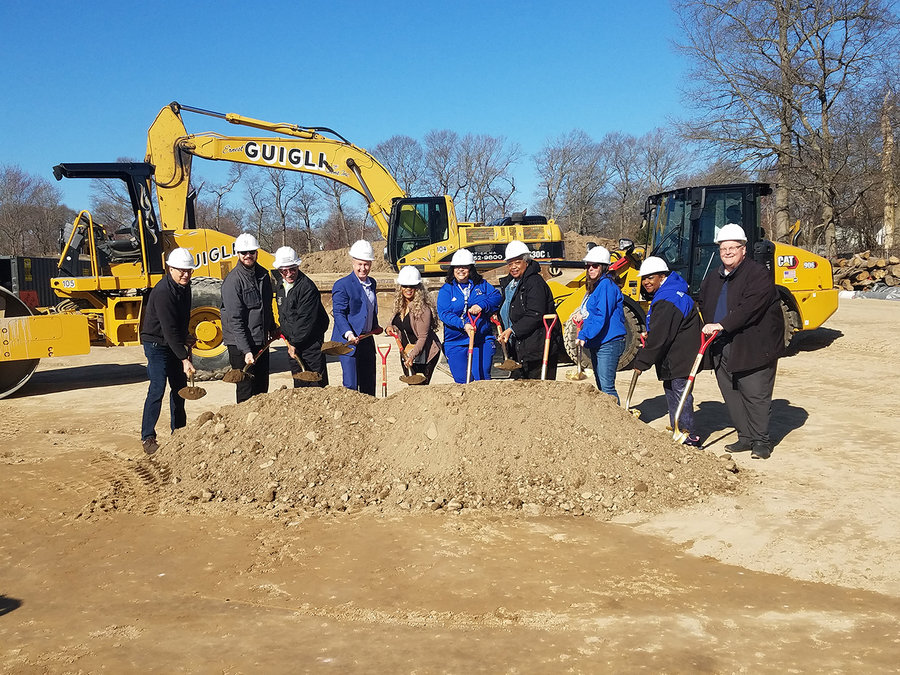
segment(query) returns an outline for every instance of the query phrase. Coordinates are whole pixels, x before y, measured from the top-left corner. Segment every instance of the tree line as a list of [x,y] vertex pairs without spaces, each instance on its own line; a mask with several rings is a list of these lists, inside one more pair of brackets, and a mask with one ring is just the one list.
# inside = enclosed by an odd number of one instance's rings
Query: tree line
[[[799,223],[804,246],[830,256],[845,251],[871,249],[894,250],[900,159],[894,148],[898,120],[897,82],[898,24],[889,0],[676,0],[673,5],[679,22],[677,48],[692,67],[683,84],[685,114],[639,136],[612,131],[597,140],[578,128],[548,140],[534,155],[526,155],[519,144],[504,137],[434,129],[419,140],[401,134],[369,148],[410,196],[451,195],[461,222],[483,222],[523,208],[555,219],[567,230],[611,238],[640,237],[641,213],[646,196],[677,186],[752,181],[772,182],[775,193],[763,211],[763,225],[773,238],[786,238],[794,223]],[[285,243],[303,252],[345,246],[359,237],[378,237],[362,201],[341,184],[300,173],[233,164],[226,178],[216,183],[193,175],[198,226],[235,234],[248,229],[270,250]],[[13,165],[0,165],[0,253],[56,253],[60,223],[75,214],[59,200],[59,190],[46,179],[29,175]],[[113,232],[132,221],[128,200],[98,181],[91,193],[91,212]],[[538,179],[535,194],[525,194],[516,183],[516,172],[529,163]],[[652,89],[644,98],[652,106]]]

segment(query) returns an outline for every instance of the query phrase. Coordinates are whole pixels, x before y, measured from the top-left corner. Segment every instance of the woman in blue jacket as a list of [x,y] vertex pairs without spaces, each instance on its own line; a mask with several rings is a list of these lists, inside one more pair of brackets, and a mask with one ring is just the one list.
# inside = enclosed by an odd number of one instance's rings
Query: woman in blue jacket
[[615,388],[615,376],[620,358],[624,350],[626,333],[622,294],[614,281],[606,274],[611,260],[609,251],[601,246],[594,246],[584,258],[586,269],[586,287],[585,298],[580,308],[571,317],[576,321],[584,321],[578,336],[578,342],[589,350],[598,389],[614,397],[619,403],[619,397]]
[[[495,339],[492,332],[489,317],[500,308],[501,298],[499,291],[481,277],[476,270],[472,253],[466,249],[460,249],[453,254],[445,283],[438,292],[437,307],[438,315],[443,324],[444,352],[455,383],[467,383],[468,350],[470,335],[474,335],[471,380],[490,380],[491,365],[495,347]],[[475,322],[473,326],[469,319],[469,314]]]

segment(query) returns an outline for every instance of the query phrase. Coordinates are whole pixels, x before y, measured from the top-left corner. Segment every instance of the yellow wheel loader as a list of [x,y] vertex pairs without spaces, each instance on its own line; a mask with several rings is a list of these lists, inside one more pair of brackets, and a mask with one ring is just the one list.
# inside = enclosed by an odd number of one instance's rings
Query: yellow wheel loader
[[[623,293],[628,334],[625,350],[619,362],[620,370],[628,367],[639,347],[639,334],[644,328],[648,301],[642,297],[638,273],[641,262],[647,254],[664,258],[672,271],[676,271],[686,279],[693,295],[697,295],[701,283],[708,273],[715,272],[721,264],[715,239],[716,234],[725,224],[734,223],[742,226],[748,238],[748,254],[771,270],[780,297],[785,320],[785,345],[796,332],[818,328],[837,310],[839,289],[834,288],[831,265],[827,259],[795,246],[769,240],[760,226],[762,200],[771,194],[771,187],[763,182],[678,188],[650,196],[645,203],[643,229],[648,237],[646,246],[636,248],[630,240],[620,240],[620,250],[613,252],[611,270]],[[549,280],[556,303],[557,314],[565,324],[564,334],[567,353],[572,360],[576,359],[575,339],[576,330],[569,317],[580,305],[584,296],[584,272],[565,285]]]

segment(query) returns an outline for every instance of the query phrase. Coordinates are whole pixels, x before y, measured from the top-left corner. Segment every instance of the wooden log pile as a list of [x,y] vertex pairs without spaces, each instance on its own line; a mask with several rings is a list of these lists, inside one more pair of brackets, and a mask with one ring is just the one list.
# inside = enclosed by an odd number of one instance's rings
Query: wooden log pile
[[886,258],[868,251],[855,254],[850,258],[843,258],[832,261],[834,284],[845,290],[867,290],[879,282],[891,287],[900,285],[900,257],[892,255]]

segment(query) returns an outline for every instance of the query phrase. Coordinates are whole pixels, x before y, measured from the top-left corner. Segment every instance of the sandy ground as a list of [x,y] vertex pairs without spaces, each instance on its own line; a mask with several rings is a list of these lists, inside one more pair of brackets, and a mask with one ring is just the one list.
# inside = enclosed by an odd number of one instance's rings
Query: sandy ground
[[[629,515],[611,523],[592,518],[480,511],[332,515],[278,523],[269,519],[165,512],[160,497],[172,480],[163,463],[145,460],[136,441],[146,383],[140,348],[96,350],[89,356],[47,360],[20,395],[0,402],[0,670],[14,673],[139,672],[633,672],[894,672],[900,663],[900,497],[894,487],[900,468],[896,429],[899,302],[848,299],[825,327],[809,335],[780,366],[773,409],[778,447],[768,462],[735,455],[746,491],[653,516]],[[698,419],[710,452],[719,455],[734,438],[712,377],[707,372],[697,380]],[[666,423],[661,385],[645,373],[635,392],[643,420],[661,431]],[[188,406],[190,418],[233,401],[233,388],[223,383],[205,383],[209,396]],[[128,508],[84,514],[90,501],[107,494],[128,494]],[[272,387],[291,384],[283,348],[274,353]],[[627,389],[630,373],[619,377],[620,394]],[[331,382],[339,382],[339,368],[332,363]],[[440,370],[436,382],[450,381]]]

